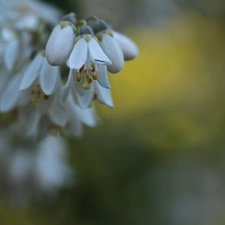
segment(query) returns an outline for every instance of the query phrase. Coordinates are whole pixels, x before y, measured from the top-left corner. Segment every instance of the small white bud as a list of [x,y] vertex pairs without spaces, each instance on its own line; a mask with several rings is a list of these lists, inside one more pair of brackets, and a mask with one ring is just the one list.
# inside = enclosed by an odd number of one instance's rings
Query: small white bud
[[109,72],[113,73],[117,73],[123,68],[124,62],[124,58],[123,53],[120,47],[115,38],[114,38],[110,35],[106,33],[103,33],[102,36],[100,43],[100,45],[107,57],[111,60],[112,64],[108,65],[107,68]]
[[124,60],[130,60],[135,58],[138,54],[138,49],[136,44],[128,37],[118,32],[114,31],[113,30],[113,35],[116,40],[118,43],[123,52],[124,58]]
[[66,15],[61,18],[61,21],[68,21],[74,25],[76,25],[76,14],[72,12]]
[[54,28],[48,40],[46,47],[46,58],[49,64],[53,66],[61,65],[62,64],[66,63],[67,60],[72,50],[74,45],[75,33],[75,27],[71,23],[67,21],[63,21]]

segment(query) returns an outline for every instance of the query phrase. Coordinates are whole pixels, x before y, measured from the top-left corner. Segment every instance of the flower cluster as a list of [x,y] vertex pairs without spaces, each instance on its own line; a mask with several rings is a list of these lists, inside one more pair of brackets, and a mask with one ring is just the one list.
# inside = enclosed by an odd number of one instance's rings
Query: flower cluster
[[[36,14],[27,15],[15,15],[15,18],[3,17],[0,28],[1,32],[0,43],[0,76],[1,80],[0,91],[0,112],[1,118],[9,118],[8,123],[13,120],[26,128],[26,133],[38,137],[45,137],[52,130],[78,137],[82,135],[82,124],[92,127],[96,126],[98,121],[93,102],[95,99],[101,103],[113,108],[113,103],[110,92],[110,85],[108,79],[108,71],[112,73],[116,73],[120,71],[124,64],[124,60],[129,60],[135,58],[138,51],[134,42],[127,37],[111,29],[104,21],[92,16],[85,20],[77,21],[75,13],[71,13],[64,16],[53,29],[50,35],[42,35],[47,32],[47,28],[42,21],[43,15],[38,17]],[[50,25],[52,21],[45,21]],[[32,15],[34,19],[30,19]]]
[[1,177],[0,182],[5,184],[0,189],[3,196],[9,200],[28,201],[36,192],[40,194],[54,191],[60,187],[67,185],[72,173],[70,168],[67,164],[65,158],[66,149],[61,139],[48,134],[65,134],[74,137],[81,137],[83,132],[83,125],[94,127],[98,124],[99,119],[95,111],[94,100],[113,108],[113,103],[110,92],[110,86],[107,73],[117,73],[122,69],[125,60],[134,59],[138,53],[137,45],[126,36],[111,29],[104,21],[92,16],[84,20],[77,21],[76,15],[71,13],[62,17],[60,12],[53,7],[37,0],[8,0],[0,2],[0,171]]

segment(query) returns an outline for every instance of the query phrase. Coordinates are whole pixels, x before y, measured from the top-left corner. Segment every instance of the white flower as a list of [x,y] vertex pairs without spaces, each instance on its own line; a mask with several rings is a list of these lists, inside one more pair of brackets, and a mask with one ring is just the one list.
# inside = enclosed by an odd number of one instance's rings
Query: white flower
[[48,40],[46,47],[46,58],[49,63],[50,64],[54,66],[59,65],[66,63],[67,60],[72,50],[74,45],[75,33],[75,27],[70,22],[66,21],[61,21],[53,30]]
[[19,110],[18,108],[19,119],[26,128],[28,134],[35,136],[42,136],[48,133],[51,129],[52,126],[61,127],[65,126],[68,120],[68,113],[62,102],[62,93],[61,84],[58,88],[53,94],[49,96],[43,93],[38,82],[34,84],[29,89],[22,91],[24,96],[29,96],[28,103],[26,97],[22,101],[22,99],[18,102]]
[[[82,89],[79,90],[79,86],[77,86],[77,81],[75,80],[74,84],[75,82],[74,88],[71,88],[71,92],[75,100],[82,109],[86,109],[86,108],[90,107],[91,104],[93,100],[96,100],[105,105],[111,108],[113,107],[113,103],[110,92],[110,89],[102,87],[96,80],[93,81],[91,86],[90,89],[86,90]],[[73,77],[70,78],[73,79]]]
[[61,187],[72,183],[71,179],[73,178],[73,173],[70,167],[66,164],[67,158],[65,148],[65,144],[61,138],[53,137],[54,136],[49,136],[40,142],[39,149],[36,154],[34,166],[35,177],[40,188],[45,192],[51,192]]
[[117,73],[122,69],[124,64],[124,60],[123,53],[119,45],[113,36],[107,33],[101,32],[101,36],[102,36],[100,43],[100,45],[104,52],[112,62],[112,64],[107,66],[108,71],[112,73]]
[[43,92],[47,95],[52,95],[58,87],[59,85],[59,81],[60,77],[59,68],[58,66],[51,66],[47,61],[45,57],[42,52],[37,54],[37,55],[32,62],[31,62],[23,76],[20,86],[19,90],[24,90],[30,87],[35,82],[37,78],[39,78],[40,84],[40,86]]
[[[76,80],[81,88],[82,87],[86,90],[90,89],[90,86],[93,80],[98,80],[101,84],[106,86],[106,88],[109,88],[109,85],[107,81],[107,71],[103,68],[107,65],[111,64],[111,60],[107,57],[99,45],[98,42],[94,36],[90,34],[85,34],[78,37],[75,44],[71,54],[67,62],[68,66],[75,71]],[[84,26],[84,31],[87,27],[87,30],[92,29],[88,26]],[[69,86],[66,84],[65,88]],[[74,74],[74,73],[70,73],[70,75]],[[68,78],[68,83],[70,80]],[[99,73],[97,72],[102,71]]]
[[[43,138],[50,132],[54,130],[59,133],[66,132],[76,137],[81,137],[83,124],[93,127],[97,124],[97,118],[94,110],[91,106],[94,99],[109,107],[113,107],[113,103],[110,92],[110,86],[108,78],[108,71],[115,73],[121,70],[124,63],[124,59],[129,59],[133,57],[137,54],[137,49],[132,41],[127,38],[115,38],[114,35],[104,22],[93,17],[86,20],[82,20],[77,22],[75,13],[71,13],[59,19],[59,12],[46,5],[33,0],[9,0],[5,1],[0,1],[0,112],[1,124],[5,123],[8,127],[17,124],[24,128],[26,134],[34,136],[38,138]],[[66,63],[69,68],[68,80],[64,84],[64,73],[61,78],[60,71],[66,71],[62,65]],[[48,32],[48,25],[58,20],[62,21],[55,26],[50,36]],[[86,25],[100,21],[101,26],[97,31]],[[45,45],[47,50],[41,50]],[[125,46],[120,46],[123,41]],[[49,38],[46,45],[47,36]],[[34,58],[33,57],[38,50],[38,52]]]
[[[22,124],[26,131],[26,134],[30,136],[34,136],[38,138],[44,138],[52,129],[58,132],[65,132],[75,137],[81,137],[83,132],[82,124],[93,127],[97,125],[97,117],[95,112],[93,108],[81,109],[77,103],[76,103],[71,94],[68,95],[67,99],[63,103],[62,87],[61,89],[62,84],[60,83],[59,87],[53,94],[49,96],[45,94],[42,90],[38,81],[34,82],[30,87],[24,90],[20,91],[18,89],[22,75],[21,74],[15,76],[11,79],[4,92],[0,101],[0,112],[7,113],[15,109],[16,114],[16,118],[20,124]],[[93,88],[87,92],[88,97],[93,96],[90,100],[86,101],[86,96],[84,96],[85,103],[80,104],[85,104],[89,101],[88,105],[93,98],[94,93],[92,92],[94,85]],[[101,96],[99,93],[100,99],[106,95]],[[99,84],[95,81],[98,86],[102,88]]]
[[99,41],[99,43],[102,49],[107,56],[111,61],[112,62],[111,64],[107,66],[108,71],[112,73],[116,73],[120,71],[123,67],[124,63],[124,60],[123,53],[118,43],[113,36],[112,32],[108,27],[108,25],[102,20],[98,20],[96,17],[96,20],[90,23],[91,28],[92,27],[95,34]]
[[18,18],[18,19],[15,23],[15,27],[20,30],[26,30],[35,31],[37,29],[39,21],[39,18],[35,15],[31,14],[27,14],[29,15],[26,15],[22,17]]
[[123,52],[124,58],[124,60],[130,60],[135,58],[138,54],[138,49],[136,44],[128,37],[118,32],[114,31],[113,30],[113,35],[114,37],[117,41],[119,45]]
[[[113,104],[110,92],[108,80],[107,74],[107,70],[106,66],[101,65],[99,70],[98,71],[98,77],[102,77],[102,79],[94,80],[92,82],[88,89],[84,89],[81,85],[80,87],[80,82],[85,83],[86,81],[84,75],[83,77],[82,75],[80,80],[74,79],[74,75],[76,78],[76,71],[71,69],[67,83],[67,85],[65,89],[64,98],[69,94],[67,93],[71,93],[75,100],[82,109],[85,109],[89,107],[92,101],[96,99],[97,100],[101,103],[106,105],[111,108],[113,107]],[[99,84],[101,83],[108,87],[107,88],[103,87],[104,86]]]
[[73,137],[78,138],[82,137],[83,133],[83,125],[85,125],[91,127],[96,127],[99,119],[97,115],[94,107],[89,107],[85,109],[81,109],[76,103],[71,93],[70,93],[66,101],[65,106],[68,110],[68,122],[66,126],[60,129],[63,131],[68,133],[73,136]]

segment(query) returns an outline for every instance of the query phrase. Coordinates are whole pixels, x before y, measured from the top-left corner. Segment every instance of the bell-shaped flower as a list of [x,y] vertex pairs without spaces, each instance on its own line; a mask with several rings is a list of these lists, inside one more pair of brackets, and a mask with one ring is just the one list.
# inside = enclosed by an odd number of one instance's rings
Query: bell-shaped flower
[[123,53],[119,45],[115,39],[111,34],[106,33],[102,33],[102,40],[100,41],[100,45],[104,52],[109,58],[112,62],[112,64],[107,66],[108,71],[112,73],[117,73],[122,69],[124,64],[124,60]]
[[94,106],[89,107],[85,109],[80,108],[74,100],[74,99],[71,93],[70,93],[65,103],[65,107],[67,108],[68,112],[68,122],[66,125],[66,126],[61,128],[61,131],[69,133],[69,135],[74,136],[72,137],[78,138],[82,137],[83,133],[83,125],[85,125],[89,127],[96,127],[98,123],[99,119],[96,113]]
[[74,45],[75,33],[76,29],[74,25],[71,23],[67,21],[62,21],[54,28],[48,40],[46,47],[46,58],[49,64],[53,66],[61,65],[65,63],[69,57]]
[[70,74],[68,81],[64,88],[70,87],[69,86],[68,82],[70,82],[70,76],[75,75],[80,90],[82,88],[86,90],[90,89],[93,80],[98,80],[99,83],[107,88],[110,88],[108,81],[107,74],[106,65],[111,64],[111,61],[105,54],[98,43],[97,39],[93,35],[93,30],[88,26],[83,27],[84,35],[81,31],[79,36],[77,38],[74,47],[70,56],[67,62],[67,64],[74,72]]
[[113,31],[113,35],[122,50],[124,56],[124,60],[130,60],[135,58],[138,54],[138,48],[136,44],[128,37],[127,36],[115,31]]
[[[111,108],[113,107],[113,103],[112,98],[110,93],[110,89],[106,88],[99,84],[98,80],[93,80],[91,84],[89,89],[86,89],[86,90],[79,86],[79,82],[77,82],[76,78],[75,80],[73,75],[70,75],[75,71],[71,70],[70,72],[68,86],[65,90],[64,97],[65,99],[71,93],[74,99],[81,108],[84,109],[88,108],[95,99],[101,103]],[[87,82],[85,81],[81,80],[85,78],[81,78],[80,82]]]
[[25,127],[28,133],[28,134],[40,137],[44,134],[48,133],[51,126],[57,126],[62,127],[66,125],[68,117],[68,115],[62,101],[62,89],[60,84],[57,89],[53,94],[49,96],[43,93],[38,82],[36,82],[29,88],[25,90],[21,91],[23,95],[29,97],[20,100],[18,104],[19,108],[20,121]]
[[106,23],[102,20],[97,20],[93,22],[90,25],[93,29],[101,47],[104,52],[111,61],[112,62],[111,64],[107,66],[108,71],[112,73],[117,73],[123,68],[124,62],[123,52],[122,52],[121,48],[116,40],[113,36],[112,32],[108,27]]
[[41,53],[40,51],[30,64],[27,69],[23,76],[20,86],[19,90],[24,90],[30,87],[39,77],[40,86],[43,92],[47,95],[52,95],[55,91],[57,88],[59,84],[60,73],[59,72],[59,67],[57,66],[51,66],[46,59],[42,51]]

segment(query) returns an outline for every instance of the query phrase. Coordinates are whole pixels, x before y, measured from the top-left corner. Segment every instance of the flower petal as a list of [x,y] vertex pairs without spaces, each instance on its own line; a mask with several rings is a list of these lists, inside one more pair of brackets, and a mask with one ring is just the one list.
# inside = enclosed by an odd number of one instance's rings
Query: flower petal
[[113,73],[117,73],[118,72],[123,68],[124,62],[124,58],[122,50],[117,42],[115,38],[114,38],[108,34],[104,34],[103,37],[102,42],[101,40],[100,45],[103,50],[108,57],[112,62],[112,64],[107,66],[109,72]]
[[77,97],[77,101],[79,105],[82,109],[85,109],[89,107],[93,99],[93,95],[94,95],[93,91],[93,87],[92,85],[91,89],[87,90],[85,90],[85,94],[84,95],[80,95]]
[[71,89],[73,89],[73,71],[74,70],[70,69],[67,81],[65,85],[63,86],[62,91],[62,98],[64,102],[65,100],[68,96],[69,92],[70,94]]
[[54,123],[60,126],[65,126],[67,122],[68,118],[67,112],[66,112],[65,108],[64,108],[59,105],[52,105],[49,109],[49,114],[50,118],[52,121]]
[[98,43],[95,39],[96,38],[91,38],[88,43],[88,46],[90,58],[94,63],[99,64],[110,65],[111,63],[111,61],[106,55],[103,51]]
[[[62,27],[61,28],[61,24],[58,24],[53,30],[48,40],[46,47],[46,58],[50,65],[56,66],[57,65],[65,64],[73,48],[75,36],[72,24],[69,23]],[[66,24],[65,20],[63,23]]]
[[102,87],[110,89],[111,88],[108,80],[107,68],[106,65],[97,65],[98,69],[97,73],[98,77],[98,79],[97,80]]
[[70,69],[67,81],[63,88],[64,89],[68,89],[71,83],[73,74],[73,70],[71,69]]
[[17,75],[11,79],[9,83],[8,83],[6,88],[1,95],[0,102],[0,112],[7,112],[14,108],[17,104],[19,99],[19,94],[18,85],[21,79],[21,76]]
[[118,32],[114,31],[113,30],[113,35],[114,37],[117,41],[119,45],[123,52],[124,58],[124,60],[130,60],[134,58],[138,55],[138,49],[136,44],[128,37]]
[[81,138],[83,135],[83,127],[81,122],[74,116],[74,117],[70,122],[67,128],[68,131],[70,135],[71,135],[75,138]]
[[74,104],[74,107],[77,113],[77,115],[81,122],[86,125],[90,127],[96,127],[98,123],[99,119],[97,116],[96,112],[94,108],[95,107],[89,107],[85,109],[81,109],[80,107]]
[[78,117],[77,116],[77,108],[73,107],[75,106],[75,103],[72,96],[70,95],[69,94],[66,104],[68,108],[69,118],[69,124],[67,128],[69,133],[74,137],[78,138],[82,137],[83,133],[83,129],[82,124]]
[[27,105],[30,101],[31,99],[31,91],[30,89],[26,89],[26,90],[19,91],[20,96],[19,99],[18,103],[18,107]]
[[72,69],[74,69],[79,70],[84,64],[87,61],[88,45],[85,39],[84,38],[80,38],[75,44],[71,54],[70,55],[69,59],[67,61],[67,65]]
[[111,108],[113,108],[113,103],[112,98],[110,92],[110,90],[106,88],[104,88],[97,83],[99,82],[94,81],[94,90],[97,97],[97,100],[101,103],[106,105]]
[[33,110],[27,120],[25,124],[29,135],[33,135],[36,136],[38,132],[39,124],[41,118],[41,114],[37,111]]
[[16,62],[17,58],[19,54],[19,40],[15,39],[13,40],[9,43],[8,44],[6,48],[6,50],[4,56],[4,62],[8,70],[12,70],[14,65]]
[[70,116],[70,126],[68,127],[69,131],[73,136],[78,137],[82,136],[83,131],[82,127],[82,123],[90,127],[95,127],[98,123],[99,118],[98,118],[96,113],[94,107],[92,107],[85,109],[81,109],[75,102],[72,96],[73,95],[69,95],[66,103],[68,107],[68,109]]
[[57,66],[52,66],[47,62],[46,58],[45,58],[42,65],[40,72],[40,85],[42,89],[42,90],[46,95],[50,95],[54,93],[56,89],[59,84],[59,67]]
[[39,74],[40,69],[44,59],[43,55],[40,53],[39,53],[30,64],[27,69],[23,76],[22,81],[20,85],[19,90],[23,90],[29,88],[34,82],[38,76]]

